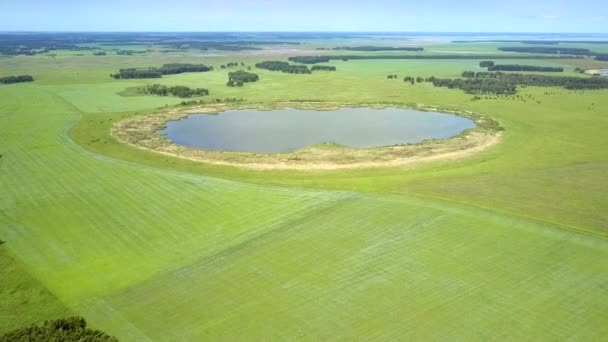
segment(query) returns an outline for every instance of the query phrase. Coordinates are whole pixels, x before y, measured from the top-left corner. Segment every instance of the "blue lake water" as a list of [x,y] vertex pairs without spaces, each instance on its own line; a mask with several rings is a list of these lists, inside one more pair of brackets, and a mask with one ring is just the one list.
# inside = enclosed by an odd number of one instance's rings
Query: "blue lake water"
[[217,115],[194,114],[178,121],[172,121],[160,132],[177,144],[209,150],[241,151],[245,152],[266,153],[287,152],[322,143],[335,143],[352,148],[363,148],[411,143],[416,143],[426,139],[451,137],[476,126],[473,121],[456,115],[396,108],[377,109],[363,108],[343,108],[335,111],[324,111],[289,109],[263,111],[251,109],[226,111]]

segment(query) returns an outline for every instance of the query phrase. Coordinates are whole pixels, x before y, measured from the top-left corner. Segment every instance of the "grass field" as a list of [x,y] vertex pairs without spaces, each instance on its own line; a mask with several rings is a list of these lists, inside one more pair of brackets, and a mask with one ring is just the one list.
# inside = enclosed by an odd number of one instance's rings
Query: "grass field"
[[[386,80],[386,74],[457,77],[464,70],[478,70],[479,60],[335,61],[338,72],[294,75],[258,70],[261,80],[241,88],[226,88],[228,70],[167,76],[159,80],[113,80],[108,75],[123,67],[157,66],[170,62],[201,62],[216,66],[234,60],[251,65],[261,60],[286,58],[228,53],[224,56],[203,58],[194,53],[155,53],[133,56],[77,56],[59,53],[54,59],[45,55],[0,60],[0,76],[23,73],[35,75],[36,82],[0,87],[0,239],[8,241],[1,245],[0,333],[36,321],[80,313],[93,325],[125,340],[364,340],[418,339],[601,340],[608,334],[608,139],[608,91],[577,92],[554,88],[522,88],[521,94],[533,97],[534,102],[502,98],[473,101],[471,95],[426,84],[408,85],[399,80]],[[209,88],[213,98],[237,97],[271,106],[278,101],[322,101],[358,103],[420,104],[475,111],[497,119],[505,128],[501,144],[488,151],[464,160],[395,168],[330,171],[261,171],[206,165],[138,150],[116,142],[108,133],[113,122],[128,116],[152,112],[182,100],[175,98],[118,95],[125,89],[152,83]],[[535,60],[525,64],[565,66],[572,76],[580,61]],[[485,54],[485,44],[439,45],[427,49],[478,49]]]

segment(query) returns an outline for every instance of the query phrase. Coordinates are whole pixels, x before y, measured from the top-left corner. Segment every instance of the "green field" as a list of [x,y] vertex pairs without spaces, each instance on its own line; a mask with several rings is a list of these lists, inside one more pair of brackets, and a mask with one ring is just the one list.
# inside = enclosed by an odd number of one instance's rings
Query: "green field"
[[[337,72],[297,75],[253,69],[261,78],[240,88],[225,87],[228,71],[218,66],[234,60],[249,65],[268,59],[284,60],[288,56],[270,51],[263,55],[246,52],[221,52],[225,56],[203,57],[200,52],[152,53],[130,56],[77,56],[70,50],[53,57],[45,55],[0,58],[0,76],[28,73],[36,77],[33,83],[0,86],[0,239],[7,242],[0,245],[0,333],[34,322],[78,313],[92,325],[124,340],[470,340],[603,340],[608,334],[608,143],[608,90],[574,91],[557,88],[522,88],[519,93],[534,100],[506,98],[476,100],[461,91],[386,79],[386,75],[456,77],[466,70],[479,70],[479,60],[371,60],[331,61]],[[110,136],[111,123],[129,116],[151,113],[183,101],[179,98],[119,95],[126,89],[156,83],[208,88],[212,98],[242,97],[245,103],[272,106],[279,101],[314,101],[357,104],[425,105],[474,111],[497,119],[505,129],[500,144],[471,158],[403,167],[326,171],[260,171],[202,164],[143,151],[119,143]],[[175,75],[152,80],[114,80],[108,76],[120,68],[154,66],[172,62],[211,64],[216,71]],[[566,67],[565,75],[584,77],[573,69],[598,62],[574,60],[526,60],[524,64]],[[493,53],[497,44],[437,44],[425,49]],[[303,51],[330,43],[324,41],[299,46]],[[507,60],[500,63],[523,63],[519,60]]]

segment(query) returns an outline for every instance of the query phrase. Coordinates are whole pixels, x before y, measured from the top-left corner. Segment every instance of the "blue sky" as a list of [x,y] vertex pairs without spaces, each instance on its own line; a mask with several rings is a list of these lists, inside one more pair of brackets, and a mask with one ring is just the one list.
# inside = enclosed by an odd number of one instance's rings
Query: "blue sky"
[[483,0],[401,0],[336,0],[302,0],[298,1],[276,0],[249,1],[243,0],[99,0],[0,0],[0,31],[38,31],[42,30],[65,31],[385,31],[452,32],[608,32],[608,0],[512,0],[501,2]]

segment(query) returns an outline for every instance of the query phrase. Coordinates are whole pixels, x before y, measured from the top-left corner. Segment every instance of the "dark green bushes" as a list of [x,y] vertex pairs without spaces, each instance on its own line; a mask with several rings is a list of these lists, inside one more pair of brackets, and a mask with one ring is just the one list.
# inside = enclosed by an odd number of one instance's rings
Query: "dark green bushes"
[[285,73],[302,74],[310,74],[311,72],[307,66],[303,65],[292,65],[287,62],[277,61],[266,61],[255,64],[256,68],[263,69],[274,71],[280,71]]
[[259,76],[257,74],[248,72],[241,70],[238,71],[229,73],[229,79],[226,85],[231,87],[238,86],[243,86],[245,82],[246,83],[251,82],[255,82],[259,80]]
[[19,75],[17,76],[9,76],[0,78],[0,84],[11,84],[16,83],[31,82],[35,79],[30,75]]
[[85,319],[81,317],[70,317],[72,318],[61,319],[50,321],[46,321],[41,325],[33,325],[12,331],[0,336],[0,342],[16,342],[20,341],[27,342],[47,342],[51,341],[72,342],[117,342],[117,339],[99,330],[95,330],[88,328]]
[[329,62],[330,58],[327,56],[298,56],[294,57],[290,57],[287,59],[295,63],[312,64]]
[[480,67],[485,68],[490,67],[495,65],[494,61],[483,61],[481,62],[480,63]]
[[326,66],[316,65],[311,67],[311,71],[336,71],[336,67],[334,66]]
[[182,98],[185,98],[209,95],[209,90],[202,88],[198,88],[194,89],[184,86],[174,86],[170,87],[158,84],[154,84],[145,87],[141,89],[141,93],[162,96],[174,96]]
[[468,78],[462,79],[435,79],[432,81],[434,86],[439,87],[446,87],[452,89],[460,89],[471,94],[514,94],[519,86],[560,87],[567,89],[574,90],[608,89],[608,79],[596,77],[595,78],[575,77],[520,74],[513,74],[497,72],[476,72],[472,78],[472,72],[464,72]]
[[159,68],[151,67],[146,69],[144,68],[136,68],[120,69],[118,73],[110,76],[116,79],[126,79],[149,78],[159,78],[164,75],[177,74],[188,72],[205,72],[213,70],[213,68],[202,64],[191,64],[174,63],[170,64],[165,64]]

